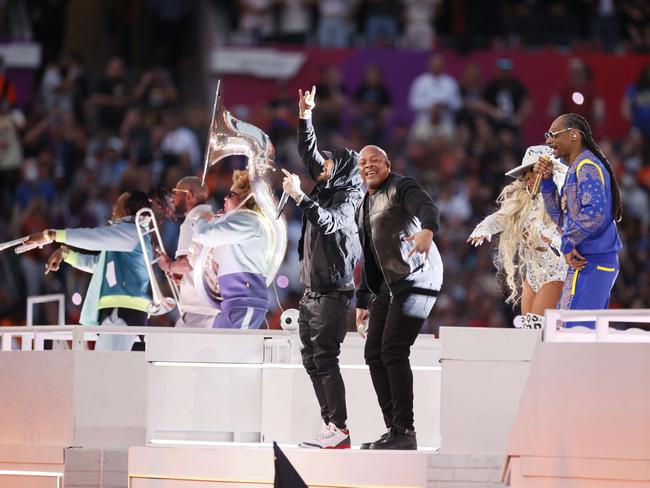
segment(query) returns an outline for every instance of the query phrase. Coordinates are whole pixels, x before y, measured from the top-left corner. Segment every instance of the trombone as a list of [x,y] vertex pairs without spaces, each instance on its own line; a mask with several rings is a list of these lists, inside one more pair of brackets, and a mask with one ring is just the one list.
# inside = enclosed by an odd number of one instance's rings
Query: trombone
[[[177,306],[180,314],[183,314],[179,299],[179,290],[170,273],[165,273],[167,279],[173,295],[173,297],[163,297],[153,269],[153,264],[157,263],[161,254],[165,254],[162,238],[152,209],[148,208],[142,208],[136,213],[135,222],[141,246],[151,285],[153,299],[147,308],[147,312],[149,316],[156,315],[162,315],[170,311]],[[157,243],[153,246],[152,252],[153,256],[149,256],[149,247],[145,239],[149,234],[155,234]]]

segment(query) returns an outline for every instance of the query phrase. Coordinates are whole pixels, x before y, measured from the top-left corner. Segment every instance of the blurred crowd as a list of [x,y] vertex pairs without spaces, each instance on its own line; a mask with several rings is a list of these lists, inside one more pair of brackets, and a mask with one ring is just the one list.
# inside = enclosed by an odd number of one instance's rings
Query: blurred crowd
[[537,46],[550,45],[570,47],[577,43],[588,44],[610,51],[626,49],[644,52],[650,51],[650,6],[643,0],[351,0],[240,0],[236,2],[216,2],[228,17],[229,43],[256,44],[264,42],[317,45],[323,47],[377,47],[388,46],[409,49],[429,49],[435,46],[442,46],[468,49],[492,46],[496,44]]
[[[397,172],[417,178],[438,204],[441,214],[441,230],[435,238],[443,258],[445,269],[443,289],[427,327],[430,332],[443,325],[486,326],[508,326],[517,310],[504,305],[503,283],[492,265],[493,248],[486,244],[477,249],[465,243],[475,224],[495,209],[495,199],[509,180],[503,173],[519,165],[525,149],[521,139],[521,125],[530,114],[530,102],[527,89],[513,74],[511,60],[499,58],[497,76],[486,82],[481,81],[477,65],[467,64],[463,79],[457,80],[445,71],[445,60],[441,54],[433,54],[429,62],[429,70],[412,80],[409,95],[409,107],[414,115],[412,125],[396,123],[391,119],[391,94],[376,66],[368,65],[364,81],[358,86],[348,88],[336,67],[327,68],[316,85],[317,105],[313,115],[321,148],[345,146],[357,150],[371,142],[385,148]],[[629,134],[619,141],[601,137],[598,142],[615,170],[622,189],[625,210],[623,221],[619,224],[624,246],[621,256],[621,271],[612,297],[611,308],[650,307],[650,266],[646,261],[649,253],[650,187],[650,64],[632,81],[620,99],[623,116],[631,122]],[[566,86],[550,97],[545,113],[549,123],[559,114],[569,112],[579,113],[590,120],[596,134],[601,133],[605,118],[603,101],[591,82],[588,66],[577,57],[570,61]],[[278,148],[278,163],[299,168],[301,164],[295,152],[295,101],[290,96],[282,104],[278,98],[269,104],[267,125]],[[291,236],[299,233],[299,224],[296,220]],[[584,97],[576,103],[574,92]],[[294,294],[301,290],[297,283]]]
[[[182,176],[201,173],[210,115],[204,104],[193,104],[177,73],[179,62],[155,63],[147,70],[120,57],[110,57],[98,74],[79,53],[65,52],[47,56],[31,101],[24,108],[16,105],[16,88],[0,62],[0,241],[9,240],[48,228],[104,226],[118,195],[125,190],[171,189]],[[445,265],[445,284],[426,330],[435,331],[440,325],[509,326],[516,311],[504,305],[503,286],[493,267],[490,245],[476,249],[465,242],[475,224],[494,209],[495,198],[507,182],[504,173],[518,165],[523,153],[521,125],[531,115],[528,88],[514,76],[510,59],[499,59],[495,78],[483,81],[477,65],[467,63],[459,80],[446,72],[444,56],[433,54],[426,71],[412,80],[408,100],[412,123],[393,118],[394,98],[378,66],[368,65],[362,83],[353,86],[334,65],[324,69],[318,79],[314,117],[320,148],[345,147],[356,149],[373,142],[385,148],[397,172],[417,178],[436,200],[441,212],[441,232],[435,237]],[[213,0],[214,8],[230,12],[232,40],[251,43],[303,32],[290,42],[318,42],[322,28],[324,46],[341,33],[326,30],[327,19],[348,22],[341,45],[394,45],[406,47],[431,47],[442,18],[459,15],[457,10],[486,14],[483,29],[490,25],[486,4],[500,20],[502,38],[510,20],[521,27],[524,17],[537,23],[547,15],[561,15],[589,40],[589,30],[606,17],[616,17],[616,41],[603,49],[618,49],[623,43],[641,51],[647,35],[647,1],[494,2],[430,0],[376,1],[241,0],[235,9],[232,2]],[[611,307],[650,307],[650,64],[620,93],[621,111],[630,124],[629,134],[616,141],[601,135],[598,142],[614,168],[622,189],[625,213],[619,228],[624,245],[621,257],[621,271],[612,298]],[[25,323],[25,296],[65,292],[68,324],[77,322],[82,298],[90,276],[65,265],[59,273],[43,275],[45,259],[52,247],[18,256],[11,252],[0,252],[0,324]],[[276,147],[276,165],[303,174],[296,146],[297,96],[279,82],[276,95],[260,107],[236,107],[235,115],[267,131]],[[549,121],[562,112],[578,112],[590,121],[598,137],[607,119],[602,99],[592,83],[590,69],[581,59],[571,59],[565,88],[554,94],[543,109]],[[300,214],[291,203],[285,211],[289,226],[289,250],[280,274],[288,279],[270,290],[276,305],[268,323],[277,328],[279,307],[296,306],[301,293],[296,246],[300,231]],[[232,170],[246,167],[243,158],[232,158],[214,167],[208,176],[214,209],[220,209],[231,182]],[[165,221],[162,238],[170,256],[175,250],[179,222]],[[44,307],[35,314],[39,323],[56,323],[56,309]],[[627,29],[626,19],[637,19],[638,36]],[[424,33],[412,34],[418,21]],[[482,42],[479,29],[471,42]],[[194,2],[186,2],[184,9],[191,12]],[[410,33],[420,40],[407,42]]]

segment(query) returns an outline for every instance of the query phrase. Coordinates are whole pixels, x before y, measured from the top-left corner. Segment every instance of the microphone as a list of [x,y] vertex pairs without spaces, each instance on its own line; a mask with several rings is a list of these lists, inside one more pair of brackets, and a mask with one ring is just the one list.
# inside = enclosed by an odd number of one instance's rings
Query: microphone
[[283,211],[287,203],[289,196],[289,194],[285,191],[284,191],[279,202],[276,212],[276,220],[279,219],[279,218]]
[[[536,176],[531,193],[532,198],[535,199],[539,193],[542,179],[542,173],[537,173]],[[546,161],[550,161],[550,159],[548,155],[543,155],[545,156],[540,157]]]
[[533,187],[531,191],[531,195],[533,199],[536,198],[540,191],[540,189],[542,178],[542,173],[537,173],[536,178],[534,182]]

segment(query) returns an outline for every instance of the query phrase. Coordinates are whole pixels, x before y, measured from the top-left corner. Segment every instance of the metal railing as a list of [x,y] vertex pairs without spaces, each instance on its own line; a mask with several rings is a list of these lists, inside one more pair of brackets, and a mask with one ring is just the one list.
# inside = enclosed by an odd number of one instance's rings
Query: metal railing
[[[620,309],[598,310],[568,310],[548,309],[545,314],[546,320],[544,331],[544,341],[551,342],[612,342],[623,343],[650,342],[650,332],[637,328],[630,328],[626,330],[618,330],[610,327],[610,323],[614,322],[623,323],[645,323],[650,324],[650,309]],[[565,328],[561,323],[568,322],[595,322],[595,329],[579,326]]]
[[[238,329],[208,329],[141,326],[121,326],[49,325],[45,326],[28,326],[0,327],[0,351],[11,351],[13,339],[21,339],[20,351],[44,351],[44,340],[61,341],[72,341],[71,350],[88,350],[87,343],[96,341],[99,335],[140,335],[147,336],[153,334],[237,334],[243,332]],[[273,362],[281,362],[282,348],[290,354],[292,337],[288,332],[280,330],[246,330],[245,334],[258,334],[271,336],[265,339],[265,354],[273,358]],[[293,360],[292,355],[289,360]]]

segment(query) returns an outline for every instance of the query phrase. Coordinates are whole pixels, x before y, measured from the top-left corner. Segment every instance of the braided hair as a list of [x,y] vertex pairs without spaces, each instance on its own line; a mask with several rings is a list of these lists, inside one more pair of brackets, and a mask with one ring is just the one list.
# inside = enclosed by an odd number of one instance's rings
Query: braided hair
[[612,168],[604,154],[594,140],[590,126],[585,118],[577,114],[569,113],[562,116],[565,123],[565,128],[572,128],[577,130],[582,133],[583,146],[597,156],[601,161],[609,173],[613,198],[613,210],[615,221],[620,222],[622,218],[622,203],[620,189]]

